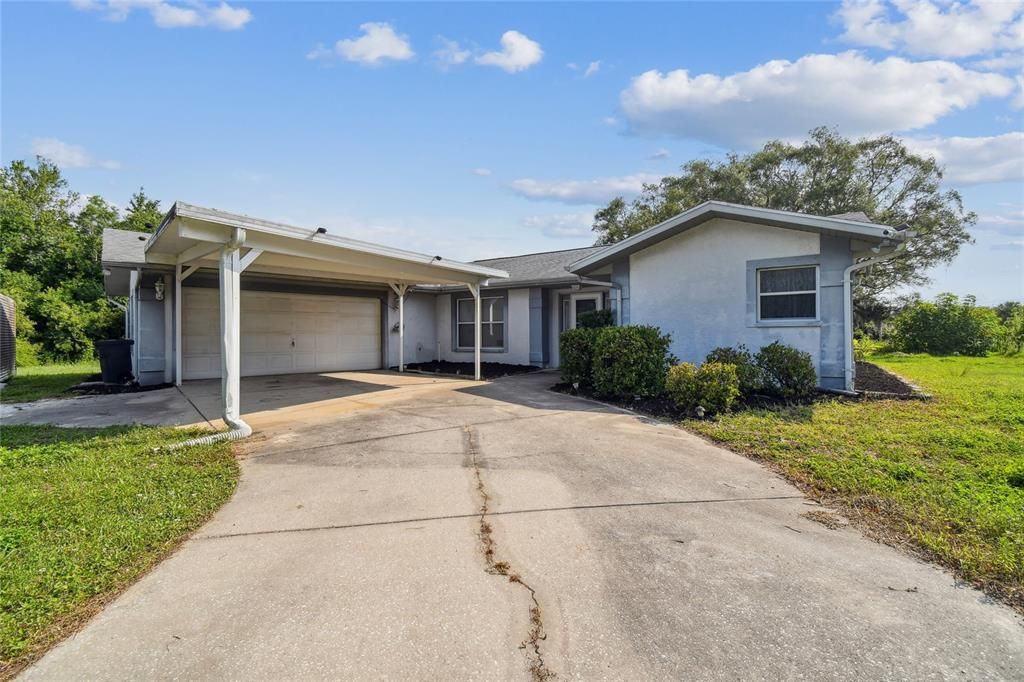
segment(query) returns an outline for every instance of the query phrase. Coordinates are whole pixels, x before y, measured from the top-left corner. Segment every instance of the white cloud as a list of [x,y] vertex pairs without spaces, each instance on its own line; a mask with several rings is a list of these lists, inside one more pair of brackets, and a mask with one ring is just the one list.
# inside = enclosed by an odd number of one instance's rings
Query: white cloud
[[471,172],[475,175],[483,177],[491,176],[492,174],[491,169],[480,167],[482,168],[474,168]]
[[667,159],[672,155],[668,150],[663,148],[660,148],[648,157],[651,160],[662,160]]
[[509,185],[513,192],[528,199],[556,201],[569,204],[603,204],[617,196],[633,196],[639,193],[645,183],[655,183],[661,180],[661,176],[645,173],[638,173],[626,176],[601,178],[592,180],[562,180],[546,181],[529,178],[514,179]]
[[972,66],[982,69],[997,71],[1020,71],[1024,70],[1024,53],[1016,52],[1007,52],[993,57],[972,62]]
[[974,231],[990,232],[996,234],[1024,238],[1024,206],[1016,205],[1010,205],[999,208],[997,213],[983,213],[979,215]]
[[845,0],[835,15],[844,28],[842,39],[853,44],[899,50],[915,55],[959,58],[988,53],[1002,49],[1019,49],[1024,41],[1024,2],[1016,0],[969,2],[934,2],[930,0],[895,0],[890,4],[877,0]]
[[602,123],[609,126],[614,126],[618,125],[619,121],[616,117],[611,116],[607,116],[602,119]]
[[570,62],[566,64],[567,68],[574,71],[578,69],[578,65],[574,62]]
[[500,42],[502,47],[500,51],[487,52],[479,56],[475,60],[478,64],[496,66],[510,73],[522,71],[540,62],[543,56],[543,50],[539,44],[518,31],[511,30],[505,32],[501,37]]
[[439,36],[438,39],[442,46],[441,48],[434,52],[434,56],[439,65],[444,69],[465,63],[470,58],[471,54],[470,50],[462,48],[458,42]]
[[545,236],[556,238],[577,238],[592,235],[593,214],[585,212],[577,213],[555,214],[531,216],[524,219],[524,225],[531,228],[540,230]]
[[1024,132],[1012,132],[997,136],[981,137],[910,138],[905,140],[908,147],[916,153],[933,157],[946,168],[945,180],[952,184],[972,184],[1013,181],[1024,182]]
[[1006,97],[1014,90],[1014,81],[1002,75],[972,71],[947,61],[912,62],[895,56],[876,62],[853,50],[835,55],[823,54],[807,55],[795,61],[775,60],[726,76],[707,73],[694,76],[681,69],[664,74],[654,69],[637,76],[620,96],[621,105],[635,132],[674,135],[726,145],[754,145],[770,138],[801,138],[811,128],[821,125],[837,126],[844,135],[859,135],[924,128],[952,111],[965,109],[986,96]]
[[305,56],[310,60],[325,59],[337,56],[348,61],[369,65],[377,65],[387,60],[402,61],[412,59],[415,55],[407,36],[398,34],[390,24],[381,22],[369,22],[359,25],[364,34],[356,38],[349,38],[338,40],[332,49],[319,44]]
[[588,65],[584,73],[584,78],[589,77],[597,73],[600,69],[601,65],[601,61],[591,61]]
[[103,12],[105,19],[116,22],[125,21],[135,9],[148,11],[156,26],[163,28],[196,28],[207,27],[222,30],[240,30],[253,18],[250,9],[230,6],[227,2],[209,3],[196,0],[185,2],[169,2],[165,0],[72,0],[72,5],[79,10]]
[[82,146],[67,143],[55,138],[34,138],[31,147],[33,155],[44,157],[63,169],[98,167],[110,170],[120,169],[120,163],[112,160],[97,160]]

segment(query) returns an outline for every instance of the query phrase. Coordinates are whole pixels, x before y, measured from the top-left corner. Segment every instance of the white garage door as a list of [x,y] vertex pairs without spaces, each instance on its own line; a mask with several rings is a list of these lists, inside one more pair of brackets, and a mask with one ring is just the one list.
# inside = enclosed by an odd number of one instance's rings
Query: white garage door
[[[381,335],[380,302],[377,298],[331,296],[245,291],[241,294],[241,370],[242,376],[311,372],[375,369],[381,367]],[[215,289],[184,287],[183,291],[182,330],[183,379],[215,378],[220,376],[219,292]]]

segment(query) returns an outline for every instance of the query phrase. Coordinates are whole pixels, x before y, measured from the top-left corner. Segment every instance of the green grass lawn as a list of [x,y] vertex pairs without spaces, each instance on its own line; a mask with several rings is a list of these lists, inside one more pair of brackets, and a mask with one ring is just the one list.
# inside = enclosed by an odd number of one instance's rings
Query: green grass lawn
[[877,355],[868,359],[915,382],[936,397],[931,401],[825,401],[808,406],[740,411],[713,421],[686,421],[684,426],[740,452],[768,460],[813,495],[836,504],[875,535],[888,541],[908,542],[969,580],[1024,611],[1024,358],[988,357],[983,358]]
[[143,574],[227,500],[234,490],[239,469],[227,443],[168,452],[152,450],[159,445],[183,440],[194,433],[167,428],[121,427],[98,429],[68,429],[45,426],[4,426],[0,434],[0,679],[8,676],[26,661],[67,634],[108,599]]
[[0,392],[0,402],[23,402],[65,396],[67,389],[100,372],[99,361],[89,360],[73,364],[47,365],[18,368],[17,373]]

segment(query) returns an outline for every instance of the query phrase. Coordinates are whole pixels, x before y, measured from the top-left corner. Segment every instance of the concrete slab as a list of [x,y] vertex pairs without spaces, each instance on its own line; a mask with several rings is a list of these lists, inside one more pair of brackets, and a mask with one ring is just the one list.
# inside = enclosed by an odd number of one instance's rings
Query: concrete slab
[[496,556],[534,590],[547,638],[538,642],[542,665],[563,679],[905,679],[910,678],[1021,679],[1024,668],[1024,629],[1018,616],[940,570],[847,530],[831,531],[799,515],[814,506],[793,487],[761,466],[672,427],[649,423],[618,410],[545,391],[552,377],[544,374],[508,378],[491,384],[407,382],[399,388],[377,377],[388,389],[322,399],[314,410],[291,404],[254,413],[266,418],[263,437],[247,444],[239,491],[208,525],[73,638],[58,646],[25,674],[26,679],[392,678],[529,679],[529,592],[486,569],[480,537],[478,480],[485,489]]

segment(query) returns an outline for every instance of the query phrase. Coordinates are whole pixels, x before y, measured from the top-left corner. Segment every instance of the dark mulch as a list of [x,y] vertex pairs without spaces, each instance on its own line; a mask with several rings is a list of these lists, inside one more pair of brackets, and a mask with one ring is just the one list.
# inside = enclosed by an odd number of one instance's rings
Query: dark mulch
[[100,395],[126,393],[144,392],[172,387],[172,383],[165,383],[143,386],[134,381],[122,384],[108,383],[102,381],[100,373],[92,376],[87,380],[69,388],[67,392],[79,395]]
[[915,387],[896,375],[876,365],[866,362],[856,362],[855,390],[864,393],[866,397],[879,396],[913,398],[922,397],[921,392]]
[[[464,362],[431,361],[422,363],[407,363],[406,368],[410,370],[431,373],[465,376],[473,377],[474,373],[474,363]],[[538,371],[540,368],[529,365],[522,365],[491,362],[481,362],[481,374],[483,379],[492,379]]]

